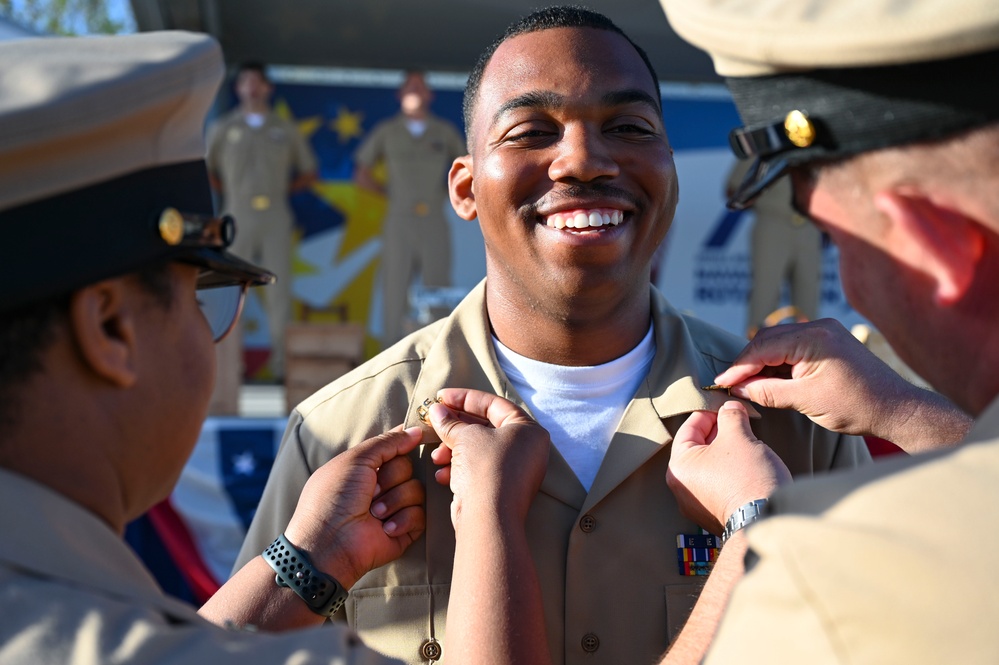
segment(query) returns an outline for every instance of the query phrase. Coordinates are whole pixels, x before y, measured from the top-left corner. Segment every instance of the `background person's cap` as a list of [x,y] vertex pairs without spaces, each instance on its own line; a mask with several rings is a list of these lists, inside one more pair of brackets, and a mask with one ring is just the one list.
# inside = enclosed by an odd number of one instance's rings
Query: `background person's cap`
[[0,43],[0,310],[58,295],[163,260],[185,261],[206,268],[206,278],[215,284],[246,282],[260,284],[273,282],[273,275],[226,252],[234,233],[232,223],[213,219],[212,202],[204,160],[203,124],[223,74],[219,45],[207,36],[179,31],[113,37],[38,38]]
[[744,124],[729,135],[733,153],[742,158],[754,158],[756,163],[729,202],[730,207],[744,207],[791,166],[817,160],[835,159],[874,149],[936,139],[999,120],[999,88],[993,84],[999,68],[999,3],[994,0],[836,0],[828,2],[799,2],[792,0],[660,0],[676,33],[711,55],[718,73],[725,77]]

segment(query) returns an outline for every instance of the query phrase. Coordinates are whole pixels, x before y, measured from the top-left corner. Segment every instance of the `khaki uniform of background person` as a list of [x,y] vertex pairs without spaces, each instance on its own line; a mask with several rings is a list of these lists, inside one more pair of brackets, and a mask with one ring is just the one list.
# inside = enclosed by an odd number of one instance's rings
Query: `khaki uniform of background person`
[[[278,116],[269,106],[273,87],[258,64],[247,64],[238,71],[234,83],[239,105],[210,126],[207,143],[207,162],[213,186],[221,195],[223,213],[232,215],[239,220],[241,232],[233,245],[234,252],[257,261],[277,275],[277,282],[262,294],[271,345],[270,368],[277,379],[283,376],[285,326],[292,317],[292,243],[294,216],[289,201],[289,194],[306,189],[316,178],[317,160],[312,148],[293,123]],[[220,384],[218,412],[236,413],[233,402],[242,378],[242,338],[237,333],[220,346],[222,379],[225,384]],[[259,116],[261,124],[252,124],[250,118]]]
[[[831,320],[762,330],[731,368],[714,378],[738,396],[771,406],[794,408],[835,430],[885,437],[915,454],[781,488],[769,502],[769,516],[728,540],[688,626],[665,662],[700,662],[733,589],[706,663],[999,663],[995,592],[999,585],[999,535],[992,525],[999,492],[999,93],[982,75],[999,70],[999,4],[986,0],[910,3],[858,0],[813,5],[806,14],[794,2],[759,3],[664,0],[667,16],[678,34],[709,52],[728,85],[745,124],[732,135],[736,151],[758,160],[748,184],[733,195],[730,205],[746,206],[770,176],[789,174],[797,204],[839,247],[843,288],[851,304],[880,330],[901,358],[952,402],[903,382]],[[789,478],[773,452],[749,431],[744,407],[734,402],[716,414],[703,413],[689,419],[675,439],[669,479],[686,513],[715,531],[749,501],[766,497]]]
[[[115,37],[33,39],[0,43],[0,208],[0,429],[0,664],[12,665],[116,663],[141,665],[176,663],[312,663],[380,665],[396,662],[363,646],[354,634],[341,628],[319,629],[327,614],[312,608],[310,593],[276,585],[274,568],[259,555],[199,610],[166,596],[121,537],[126,524],[168,495],[195,443],[209,402],[214,374],[214,343],[234,324],[246,286],[273,282],[273,274],[229,254],[233,221],[213,218],[202,136],[203,121],[223,73],[219,44],[205,35],[171,32]],[[527,564],[526,512],[543,478],[549,438],[546,432],[507,400],[469,390],[442,390],[429,419],[446,444],[432,453],[439,467],[435,481],[452,488],[456,589],[451,663],[497,665],[526,660],[522,646],[543,643],[538,582]],[[405,454],[419,443],[422,430],[395,428],[366,441],[314,473],[284,534],[296,554],[288,566],[329,589],[350,588],[362,574],[399,556],[424,529],[423,491]]]
[[[792,208],[790,182],[780,181],[757,198],[752,205],[755,219],[751,234],[750,250],[751,268],[751,284],[746,323],[747,336],[751,339],[780,305],[783,285],[788,283],[791,305],[795,310],[794,317],[808,321],[817,318],[819,309],[822,263],[822,241],[820,231]],[[726,197],[736,190],[752,164],[748,159],[735,162],[726,182]]]
[[[356,178],[359,186],[387,195],[388,207],[382,228],[381,270],[383,293],[383,344],[388,347],[404,335],[403,323],[409,310],[409,287],[414,274],[419,273],[423,286],[446,287],[451,285],[452,252],[449,225],[444,214],[444,206],[447,200],[446,175],[453,160],[466,153],[465,143],[459,131],[450,123],[431,113],[429,109],[433,96],[420,72],[409,72],[398,94],[401,108],[399,114],[376,125],[355,152]],[[374,178],[372,170],[381,159],[386,165],[387,181],[383,188]],[[413,121],[423,123],[422,133],[414,134],[406,124]],[[447,313],[435,311],[437,318]]]
[[[699,389],[734,359],[745,340],[676,311],[648,281],[652,255],[671,224],[676,200],[676,175],[661,118],[656,79],[631,43],[602,16],[556,7],[524,21],[527,28],[487,55],[472,75],[466,97],[471,154],[457,159],[450,173],[451,200],[461,218],[480,222],[487,256],[487,277],[447,318],[422,329],[304,401],[294,412],[239,560],[253,558],[290,519],[296,498],[314,470],[392,423],[416,424],[418,407],[442,386],[461,386],[493,392],[526,407],[525,397],[499,365],[494,337],[515,352],[550,365],[550,371],[603,365],[636,349],[650,330],[654,350],[633,394],[621,397],[622,418],[610,432],[559,441],[567,452],[606,437],[609,446],[588,490],[556,447],[551,450],[547,475],[527,517],[528,541],[539,572],[550,655],[555,663],[652,663],[679,630],[701,587],[701,578],[679,575],[676,560],[676,535],[700,533],[695,524],[680,514],[664,480],[673,433],[691,412],[719,407],[726,395]],[[452,648],[450,592],[462,593],[452,565],[455,544],[448,515],[449,496],[427,481],[427,534],[398,561],[367,574],[355,587],[342,617],[373,647],[413,664],[428,661],[425,645],[437,639],[446,658]],[[795,413],[764,409],[753,427],[776,442],[793,472],[804,475],[866,463],[869,454],[859,438],[834,436]],[[592,209],[625,210],[623,222],[581,231],[555,228],[555,212]],[[429,478],[434,468],[429,453],[436,439],[429,435],[414,460],[416,478]],[[503,105],[508,109],[494,125],[494,117]]]

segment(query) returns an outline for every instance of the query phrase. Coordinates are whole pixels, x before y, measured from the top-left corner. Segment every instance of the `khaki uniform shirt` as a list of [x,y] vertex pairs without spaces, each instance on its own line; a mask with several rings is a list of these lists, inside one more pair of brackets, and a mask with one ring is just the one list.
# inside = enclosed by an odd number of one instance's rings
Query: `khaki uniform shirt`
[[999,532],[994,521],[999,498],[999,403],[996,399],[979,419],[963,445],[953,450],[881,461],[851,473],[840,473],[792,486],[775,494],[770,505],[775,516],[751,526],[747,532],[753,566],[735,590],[707,663],[810,663],[999,664],[999,632],[996,627],[999,580]]
[[224,211],[235,216],[238,223],[257,220],[286,225],[285,232],[289,231],[292,218],[288,202],[289,186],[294,173],[314,173],[318,167],[316,157],[308,143],[293,124],[281,118],[272,112],[266,115],[264,123],[260,128],[251,128],[238,108],[221,117],[210,129],[207,141],[207,167],[221,180],[223,187]]
[[204,620],[190,606],[164,595],[146,569],[117,534],[91,513],[49,489],[23,477],[0,469],[0,663],[7,665],[89,665],[111,663],[146,665],[184,664],[249,665],[256,663],[387,665],[394,662],[365,648],[347,630],[314,629],[271,634],[224,630]]
[[433,115],[427,115],[425,133],[415,138],[407,128],[404,114],[399,114],[378,124],[365,139],[355,153],[355,161],[370,169],[383,158],[387,169],[388,210],[387,221],[430,216],[443,219],[443,208],[447,195],[447,174],[455,158],[467,154],[464,140],[452,124]]
[[[682,626],[699,593],[703,579],[678,574],[676,535],[700,533],[694,523],[682,517],[665,481],[672,433],[693,410],[717,410],[728,395],[699,390],[734,359],[746,342],[701,321],[681,316],[650,286],[656,350],[650,375],[629,404],[588,494],[554,446],[551,450],[548,472],[528,516],[527,532],[542,588],[547,632],[555,664],[637,664],[654,662]],[[484,281],[447,318],[422,329],[310,397],[294,412],[239,560],[245,561],[259,554],[287,524],[304,483],[315,469],[345,449],[401,423],[418,424],[417,407],[443,387],[465,387],[492,391],[524,406],[497,364],[487,318]],[[351,590],[345,617],[372,647],[411,663],[425,662],[420,647],[432,637],[442,641],[455,545],[449,510],[450,490],[435,483],[430,453],[439,439],[430,431],[414,462],[414,473],[427,488],[427,530],[398,561],[365,575]],[[870,459],[863,441],[822,430],[797,413],[764,409],[754,428],[798,474],[856,465]]]

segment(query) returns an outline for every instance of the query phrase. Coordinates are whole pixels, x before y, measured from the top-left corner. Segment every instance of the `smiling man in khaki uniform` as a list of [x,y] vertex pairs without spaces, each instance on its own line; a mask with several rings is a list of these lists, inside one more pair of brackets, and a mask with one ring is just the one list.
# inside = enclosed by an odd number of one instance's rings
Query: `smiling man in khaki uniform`
[[[250,560],[287,524],[302,486],[320,465],[393,422],[416,423],[421,403],[445,385],[489,390],[524,405],[553,436],[547,476],[528,516],[528,536],[541,581],[550,654],[556,664],[653,662],[681,626],[702,585],[698,577],[681,574],[677,559],[677,535],[700,535],[694,523],[682,517],[664,481],[672,435],[690,412],[720,407],[726,396],[699,388],[737,356],[745,340],[678,313],[649,282],[651,258],[671,224],[677,200],[677,178],[663,125],[656,77],[641,51],[605,17],[574,8],[550,8],[521,21],[483,55],[466,88],[465,111],[472,153],[455,161],[450,174],[451,200],[461,218],[480,221],[487,253],[487,278],[447,318],[418,332],[315,394],[295,410],[239,561]],[[448,517],[449,493],[428,481],[427,532],[398,562],[371,572],[355,586],[344,617],[371,646],[411,663],[425,663],[436,653],[424,647],[442,640],[445,657],[450,639],[443,635],[455,544]],[[830,434],[795,413],[762,409],[756,431],[784,444],[779,449],[794,473],[804,474],[857,465],[869,459],[862,440]],[[427,444],[414,462],[417,477],[430,478],[433,470]]]
[[[222,196],[224,213],[233,215],[240,223],[241,232],[234,246],[234,251],[261,263],[278,277],[277,283],[264,293],[271,347],[270,367],[276,378],[284,377],[284,330],[291,317],[292,239],[294,219],[288,196],[305,189],[316,179],[317,160],[313,150],[294,124],[278,116],[269,106],[273,87],[262,64],[244,62],[237,71],[234,88],[240,105],[211,125],[207,142],[207,162],[213,186]],[[240,346],[238,334],[225,344]]]
[[[750,177],[729,202],[742,208],[778,178],[789,175],[796,204],[839,246],[843,288],[852,305],[875,324],[903,360],[966,413],[955,420],[941,404],[845,349],[846,331],[825,321],[762,331],[732,368],[715,378],[743,397],[802,410],[845,430],[881,436],[923,453],[784,487],[770,498],[769,516],[727,542],[709,583],[722,599],[743,572],[743,550],[747,571],[734,591],[706,663],[999,663],[995,591],[999,586],[999,533],[993,526],[999,488],[999,92],[991,80],[999,68],[999,5],[992,0],[929,2],[858,0],[803,4],[792,0],[752,4],[737,0],[663,0],[667,15],[677,33],[709,52],[728,85],[745,124],[730,134],[734,151],[755,161]],[[718,414],[699,414],[675,440],[671,473],[690,495],[689,508],[708,522],[741,526],[738,507],[771,494],[780,464],[750,432],[744,410],[735,403]],[[705,644],[679,643],[666,662],[699,662]],[[683,632],[709,638],[716,627],[707,612]],[[792,364],[776,378],[765,369]],[[970,415],[976,420],[962,443],[953,446],[965,433]],[[716,594],[705,591],[698,608]]]
[[[409,287],[414,274],[419,273],[424,287],[445,287],[451,284],[452,252],[449,226],[443,212],[447,197],[446,174],[453,160],[466,152],[465,143],[454,125],[429,112],[433,96],[421,72],[407,72],[398,94],[401,110],[399,114],[376,125],[355,153],[356,177],[359,186],[388,196],[388,209],[383,223],[381,268],[384,303],[382,344],[389,346],[404,336],[403,323],[409,308]],[[375,180],[371,169],[383,159],[387,170],[387,182],[384,187]]]

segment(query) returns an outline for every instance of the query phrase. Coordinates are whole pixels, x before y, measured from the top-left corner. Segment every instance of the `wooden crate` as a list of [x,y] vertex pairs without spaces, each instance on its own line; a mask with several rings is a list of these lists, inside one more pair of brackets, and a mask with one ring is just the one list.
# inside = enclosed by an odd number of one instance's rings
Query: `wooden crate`
[[365,332],[362,325],[354,323],[292,323],[287,326],[285,337],[285,392],[288,411],[316,391],[361,363],[363,359]]

